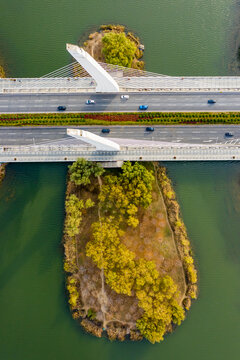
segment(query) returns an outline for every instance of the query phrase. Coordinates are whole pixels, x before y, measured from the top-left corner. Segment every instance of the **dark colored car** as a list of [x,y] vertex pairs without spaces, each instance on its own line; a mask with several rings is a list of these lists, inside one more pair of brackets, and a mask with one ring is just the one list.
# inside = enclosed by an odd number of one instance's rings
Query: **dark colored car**
[[148,109],[148,105],[140,105],[139,108],[139,110],[147,110]]
[[154,131],[154,127],[146,127],[146,131],[150,132],[153,131]]
[[235,135],[231,132],[226,132],[225,135],[227,137],[233,137]]
[[102,133],[110,133],[110,129],[106,128],[103,128],[102,131]]
[[212,99],[209,99],[208,102],[208,104],[212,104],[216,103],[216,101]]
[[56,108],[60,111],[65,111],[66,110],[66,106],[58,106],[58,108]]

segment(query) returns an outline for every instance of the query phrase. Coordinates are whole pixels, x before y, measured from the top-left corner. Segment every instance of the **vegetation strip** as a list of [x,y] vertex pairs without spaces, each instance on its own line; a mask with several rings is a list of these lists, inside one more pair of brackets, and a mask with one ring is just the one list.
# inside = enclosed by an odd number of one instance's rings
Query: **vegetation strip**
[[[141,339],[143,334],[151,343],[162,341],[165,333],[172,330],[172,323],[180,324],[185,317],[182,305],[189,309],[191,302],[190,297],[196,298],[196,284],[196,272],[190,252],[190,244],[187,238],[186,230],[180,218],[174,192],[163,168],[158,168],[155,163],[155,171],[164,198],[169,199],[166,203],[170,223],[173,227],[173,232],[177,240],[177,247],[185,272],[188,285],[179,298],[179,284],[175,282],[163,266],[165,260],[158,263],[152,260],[156,256],[160,258],[161,253],[151,255],[151,251],[156,252],[159,243],[151,235],[151,229],[146,229],[147,240],[139,238],[138,233],[143,231],[144,216],[148,208],[155,223],[158,217],[151,206],[158,197],[155,183],[156,179],[153,175],[153,163],[148,163],[147,167],[138,163],[125,162],[121,170],[109,170],[104,173],[104,169],[98,165],[80,159],[70,167],[66,201],[66,215],[64,236],[65,258],[64,268],[67,273],[67,287],[69,294],[69,302],[75,319],[80,318],[82,326],[88,331],[98,336],[102,336],[102,331],[106,330],[109,338],[124,340],[127,334],[134,340]],[[170,260],[170,254],[166,255],[169,269],[177,265]],[[142,253],[143,244],[146,240],[150,242]],[[165,240],[160,238],[160,243]],[[169,242],[166,247],[171,247]]]
[[168,215],[169,222],[174,234],[174,238],[178,249],[179,254],[183,264],[186,276],[187,283],[187,287],[186,296],[183,300],[183,303],[187,311],[190,307],[191,303],[191,299],[197,299],[197,272],[195,267],[193,258],[192,251],[185,226],[181,218],[180,209],[179,205],[176,198],[176,195],[173,189],[170,179],[167,177],[166,168],[155,163],[156,174],[158,181],[160,187],[163,195]]
[[219,124],[240,124],[240,112],[209,113],[207,112],[187,113],[181,112],[170,113],[164,112],[151,112],[141,113],[64,113],[52,113],[46,114],[42,113],[26,114],[0,114],[0,126],[43,126],[92,125],[155,125],[196,125]]

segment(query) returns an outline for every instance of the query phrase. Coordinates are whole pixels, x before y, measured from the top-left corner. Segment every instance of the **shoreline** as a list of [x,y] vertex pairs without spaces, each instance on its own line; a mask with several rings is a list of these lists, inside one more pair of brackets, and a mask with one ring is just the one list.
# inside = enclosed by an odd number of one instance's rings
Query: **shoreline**
[[6,78],[6,70],[4,65],[4,61],[2,57],[0,57],[0,78]]
[[182,262],[185,273],[186,283],[186,292],[182,302],[186,310],[190,308],[192,299],[196,299],[198,294],[197,279],[197,271],[194,265],[194,259],[192,255],[191,243],[188,237],[186,228],[181,216],[180,206],[179,205],[176,198],[176,194],[173,188],[172,183],[170,179],[167,175],[167,171],[165,167],[158,165],[156,171],[157,169],[157,177],[159,185],[161,189],[162,194],[166,208],[169,222],[173,232],[174,236],[175,243],[178,250],[179,255]]
[[1,163],[0,166],[0,185],[5,177],[6,171],[6,165],[8,164],[4,163]]
[[[193,262],[191,249],[185,226],[181,219],[179,206],[176,200],[176,196],[171,184],[171,180],[166,176],[166,168],[160,166],[156,163],[152,163],[155,169],[155,179],[160,189],[166,209],[168,221],[172,231],[174,240],[183,268],[185,276],[185,292],[181,299],[181,303],[186,312],[191,306],[192,299],[196,299],[197,295],[197,284],[196,271]],[[89,310],[81,311],[70,304],[70,308],[72,313],[72,317],[77,320],[85,330],[87,332],[98,337],[107,336],[111,341],[116,339],[122,341],[129,339],[135,341],[142,340],[143,336],[136,327],[129,328],[116,321],[104,328],[103,322],[94,320],[95,319],[88,316]],[[65,233],[63,237],[63,242],[65,250],[65,265],[70,253],[73,258],[76,254],[76,244],[69,243]],[[68,176],[67,184],[66,197],[75,192]],[[66,271],[66,265],[65,270],[67,278],[67,288],[75,271]],[[176,326],[171,323],[166,330],[165,334],[173,331]],[[75,284],[81,298],[81,284]],[[65,225],[67,220],[65,216]],[[72,262],[76,263],[76,259]]]

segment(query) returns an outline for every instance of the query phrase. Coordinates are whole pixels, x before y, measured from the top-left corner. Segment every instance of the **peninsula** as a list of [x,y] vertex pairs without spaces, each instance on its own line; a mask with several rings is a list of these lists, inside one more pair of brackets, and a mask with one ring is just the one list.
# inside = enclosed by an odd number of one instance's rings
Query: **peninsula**
[[121,169],[105,170],[97,164],[88,162],[84,159],[80,159],[69,167],[69,177],[66,195],[66,214],[64,234],[65,261],[64,265],[69,296],[69,302],[73,317],[78,320],[87,331],[99,337],[106,335],[112,340],[116,339],[123,340],[127,338],[138,341],[144,337],[153,343],[163,340],[164,334],[172,331],[175,326],[180,324],[191,304],[191,299],[196,298],[197,292],[197,276],[185,227],[180,217],[180,210],[173,190],[164,168],[155,163],[135,163],[125,162]]

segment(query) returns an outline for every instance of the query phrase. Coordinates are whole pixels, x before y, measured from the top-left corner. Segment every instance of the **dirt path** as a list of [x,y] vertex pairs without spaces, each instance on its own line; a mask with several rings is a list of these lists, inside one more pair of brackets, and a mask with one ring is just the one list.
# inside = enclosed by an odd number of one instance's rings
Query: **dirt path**
[[[108,305],[109,301],[105,291],[105,282],[104,269],[102,268],[100,273],[102,286],[101,289],[101,291],[98,296],[98,299],[101,306],[101,310],[103,315],[103,328],[107,327],[106,326],[106,317]],[[100,224],[101,226],[101,216],[100,207],[98,204],[98,216]],[[101,191],[102,184],[102,180],[100,176],[98,176],[98,183]],[[103,253],[102,256],[104,256]]]
[[[153,163],[154,167],[155,177],[155,179],[160,196],[162,199],[163,205],[166,213],[166,217],[169,228],[170,228],[172,237],[174,241],[174,244],[177,254],[179,254],[178,248],[175,240],[175,236],[172,228],[169,221],[168,214],[165,202],[158,182],[156,165],[157,164]],[[180,304],[182,304],[182,302],[186,295],[187,286],[186,281],[184,281],[184,291],[180,299]],[[182,263],[181,269],[182,267],[182,277],[185,279],[185,272]]]

